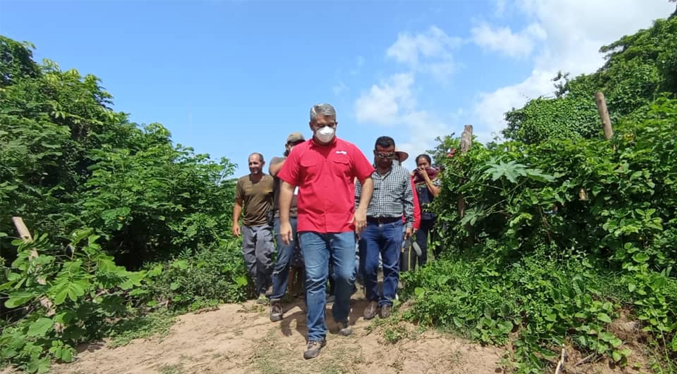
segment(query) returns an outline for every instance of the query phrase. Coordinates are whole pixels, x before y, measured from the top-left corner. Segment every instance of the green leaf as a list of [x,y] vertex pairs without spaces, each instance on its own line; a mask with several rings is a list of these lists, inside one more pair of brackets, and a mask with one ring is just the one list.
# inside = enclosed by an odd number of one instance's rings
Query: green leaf
[[597,319],[603,322],[607,323],[611,323],[612,321],[609,315],[605,313],[600,313],[597,315]]
[[47,318],[39,318],[39,319],[31,323],[28,330],[27,335],[30,336],[43,336],[51,329],[54,324],[54,320]]
[[50,362],[48,358],[44,357],[44,358],[37,359],[39,358],[33,358],[28,364],[27,368],[28,372],[33,373],[46,373],[49,371],[50,367]]
[[54,293],[54,302],[56,305],[60,305],[64,303],[66,298],[69,297],[72,301],[76,301],[78,297],[83,296],[85,292],[85,288],[88,287],[88,282],[83,280],[79,281],[69,281],[65,279],[53,287]]
[[618,348],[622,343],[621,339],[617,338],[613,338],[615,339],[611,339],[609,342],[613,348]]
[[56,315],[54,318],[55,321],[64,325],[66,325],[70,323],[76,316],[75,312],[69,310],[69,311],[62,312]]
[[502,321],[497,324],[503,334],[507,334],[511,332],[513,328],[513,326],[512,322],[508,321]]
[[619,362],[623,357],[619,352],[613,350],[612,357],[615,362]]
[[8,308],[15,308],[24,304],[37,296],[35,293],[26,291],[21,291],[17,292],[10,293],[8,300],[6,300],[5,305]]
[[642,252],[638,252],[634,254],[632,258],[635,262],[640,263],[644,263],[648,261],[650,257],[646,254]]
[[426,292],[425,288],[420,287],[416,287],[414,291],[416,297],[420,298],[424,296]]

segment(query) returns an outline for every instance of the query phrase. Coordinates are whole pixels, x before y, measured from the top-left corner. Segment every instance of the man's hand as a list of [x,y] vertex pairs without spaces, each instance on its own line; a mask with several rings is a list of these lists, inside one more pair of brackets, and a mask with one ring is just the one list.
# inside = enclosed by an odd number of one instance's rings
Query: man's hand
[[287,222],[280,222],[280,232],[281,238],[283,242],[285,245],[289,245],[293,240],[292,229],[290,224],[287,220]]
[[241,234],[240,226],[236,221],[234,224],[233,222],[232,231],[234,236],[239,238]]
[[406,228],[404,235],[404,240],[406,240],[412,237],[413,235],[413,228]]
[[366,211],[360,210],[362,209],[357,209],[355,212],[353,220],[355,227],[355,232],[359,235],[366,227]]

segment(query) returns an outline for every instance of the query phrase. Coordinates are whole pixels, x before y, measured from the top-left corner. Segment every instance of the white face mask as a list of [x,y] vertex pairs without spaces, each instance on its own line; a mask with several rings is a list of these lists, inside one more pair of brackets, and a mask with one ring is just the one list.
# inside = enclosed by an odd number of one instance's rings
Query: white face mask
[[326,126],[321,128],[315,132],[315,135],[319,141],[323,143],[327,143],[329,142],[334,138],[335,132],[334,128],[333,128],[329,126]]

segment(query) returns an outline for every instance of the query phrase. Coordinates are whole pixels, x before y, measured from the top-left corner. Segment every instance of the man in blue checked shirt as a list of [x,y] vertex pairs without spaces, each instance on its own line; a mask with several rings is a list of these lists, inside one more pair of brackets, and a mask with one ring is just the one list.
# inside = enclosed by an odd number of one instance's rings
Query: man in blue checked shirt
[[[399,277],[399,258],[403,240],[407,239],[412,236],[414,216],[413,193],[409,171],[392,161],[397,158],[394,139],[387,136],[381,136],[376,140],[374,153],[376,170],[372,174],[374,189],[367,211],[367,227],[361,234],[359,242],[360,256],[360,270],[363,276],[366,293],[369,304],[364,313],[364,319],[373,319],[380,310],[380,318],[387,318],[391,315],[393,302],[396,294]],[[383,277],[382,293],[379,295],[377,278],[379,263],[379,253],[382,259]],[[359,204],[361,187],[358,181],[356,185],[356,204]],[[405,216],[405,222],[401,219]]]

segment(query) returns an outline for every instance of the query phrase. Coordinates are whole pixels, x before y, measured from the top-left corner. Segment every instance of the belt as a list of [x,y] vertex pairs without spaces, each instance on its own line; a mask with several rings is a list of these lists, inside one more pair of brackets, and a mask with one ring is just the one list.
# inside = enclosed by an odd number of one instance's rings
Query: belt
[[367,222],[373,223],[380,224],[390,223],[403,220],[402,219],[402,217],[376,217],[368,216],[367,218]]

